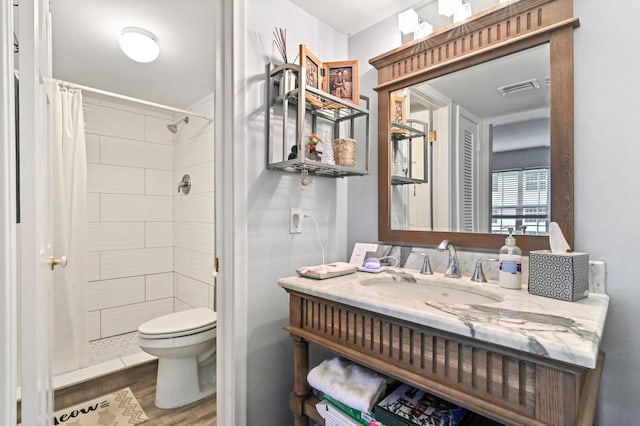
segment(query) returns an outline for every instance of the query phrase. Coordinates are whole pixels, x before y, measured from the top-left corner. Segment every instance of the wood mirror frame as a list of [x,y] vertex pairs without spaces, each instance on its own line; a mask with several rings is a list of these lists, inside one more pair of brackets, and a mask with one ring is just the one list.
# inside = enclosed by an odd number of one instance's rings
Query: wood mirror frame
[[[421,245],[434,245],[445,239],[451,240],[456,246],[472,248],[500,248],[504,243],[505,234],[428,231],[392,230],[390,224],[391,199],[390,182],[390,96],[391,92],[538,45],[548,42],[550,47],[550,160],[551,190],[551,220],[559,224],[569,244],[573,247],[573,67],[573,30],[579,26],[579,20],[573,17],[573,0],[521,0],[491,8],[456,26],[444,28],[426,38],[407,43],[398,48],[373,58],[369,61],[378,71],[378,86],[374,88],[378,93],[378,239],[382,242]],[[527,251],[549,248],[548,236],[529,236],[517,235],[518,246]]]

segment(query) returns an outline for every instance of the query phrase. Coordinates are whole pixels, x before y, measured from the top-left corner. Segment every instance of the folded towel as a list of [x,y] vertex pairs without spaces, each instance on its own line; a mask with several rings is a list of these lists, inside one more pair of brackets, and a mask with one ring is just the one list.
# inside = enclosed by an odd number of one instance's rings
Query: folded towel
[[336,357],[323,362],[309,371],[307,378],[309,385],[350,407],[366,412],[371,412],[372,408],[383,395],[386,388],[385,379],[379,374],[369,369],[341,358]]

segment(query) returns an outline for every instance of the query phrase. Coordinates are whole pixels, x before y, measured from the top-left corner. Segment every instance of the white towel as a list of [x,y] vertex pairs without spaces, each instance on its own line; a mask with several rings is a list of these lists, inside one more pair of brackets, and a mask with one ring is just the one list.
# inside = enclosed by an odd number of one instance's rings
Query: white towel
[[371,412],[373,406],[383,395],[386,388],[385,379],[379,374],[369,369],[341,358],[336,357],[323,362],[309,371],[307,378],[309,385],[348,406],[364,412]]

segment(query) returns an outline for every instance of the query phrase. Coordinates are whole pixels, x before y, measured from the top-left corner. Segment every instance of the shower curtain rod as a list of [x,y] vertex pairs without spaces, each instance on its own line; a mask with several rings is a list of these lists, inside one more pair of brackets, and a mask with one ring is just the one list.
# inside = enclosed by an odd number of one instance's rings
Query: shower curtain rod
[[212,122],[212,119],[201,114],[178,108],[172,107],[165,105],[144,100],[99,89],[74,83],[70,83],[62,80],[53,79],[52,81],[59,85],[73,89],[77,89],[90,92],[131,102],[140,103],[149,106],[188,115],[205,119]]

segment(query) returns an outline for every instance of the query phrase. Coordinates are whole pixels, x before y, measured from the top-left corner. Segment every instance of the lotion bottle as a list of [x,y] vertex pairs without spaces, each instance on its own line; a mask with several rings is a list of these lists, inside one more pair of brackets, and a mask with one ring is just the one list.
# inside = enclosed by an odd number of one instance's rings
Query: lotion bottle
[[508,228],[509,234],[505,241],[505,245],[501,247],[499,257],[499,283],[501,287],[509,289],[521,289],[521,264],[522,254],[521,250],[516,244],[516,239],[512,236],[513,228]]

